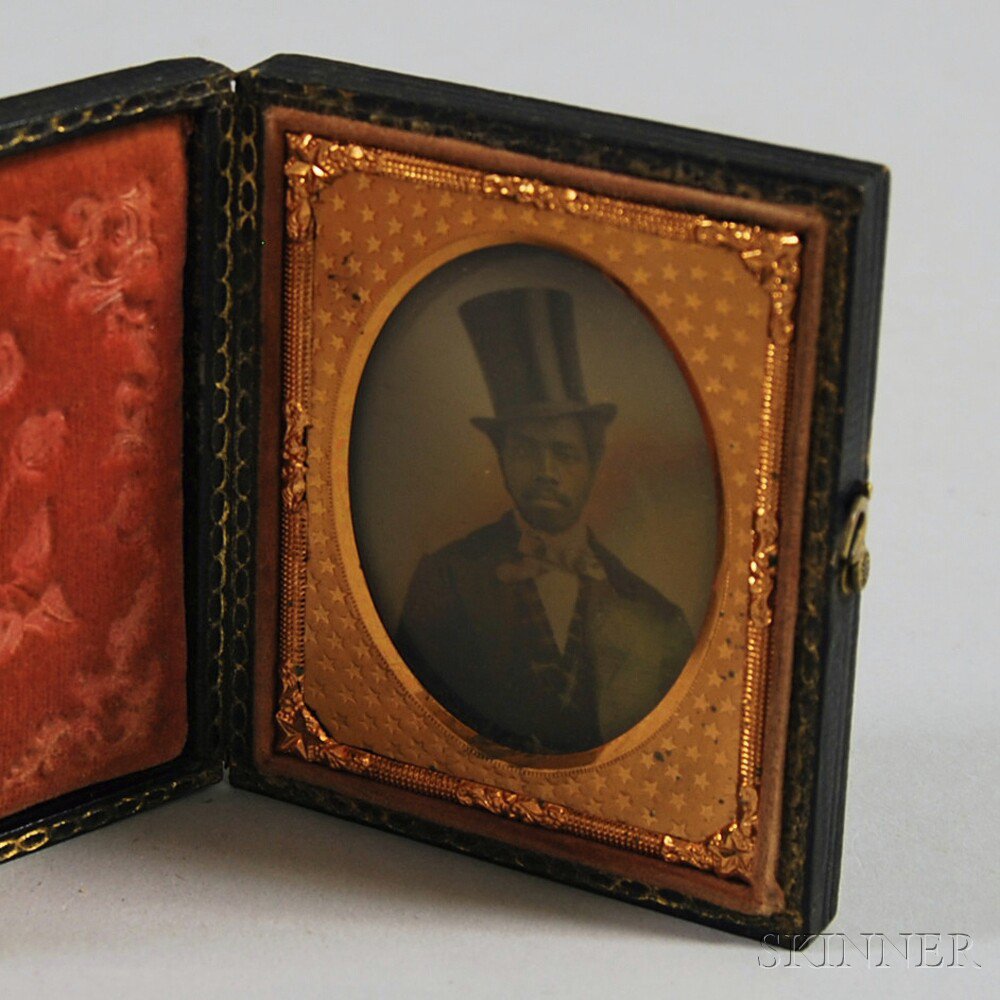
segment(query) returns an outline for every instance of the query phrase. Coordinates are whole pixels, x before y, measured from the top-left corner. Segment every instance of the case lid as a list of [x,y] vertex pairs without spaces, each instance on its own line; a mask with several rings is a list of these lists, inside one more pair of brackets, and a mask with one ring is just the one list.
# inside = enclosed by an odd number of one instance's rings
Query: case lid
[[40,848],[220,779],[224,747],[221,706],[227,495],[229,332],[228,238],[233,76],[224,66],[201,59],[182,59],[121,71],[0,101],[0,165],[11,204],[0,215],[0,249],[7,275],[0,285],[1,430],[9,447],[0,458],[0,581],[6,712],[0,714],[0,802],[9,801],[0,822],[0,862]]

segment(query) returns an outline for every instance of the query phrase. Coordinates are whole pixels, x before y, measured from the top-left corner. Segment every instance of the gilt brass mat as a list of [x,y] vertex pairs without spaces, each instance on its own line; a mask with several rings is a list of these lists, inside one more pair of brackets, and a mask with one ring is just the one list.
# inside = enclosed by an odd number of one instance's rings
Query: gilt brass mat
[[[798,235],[620,200],[523,177],[502,176],[303,133],[288,133],[287,141],[283,327],[283,438],[279,733],[278,751],[474,808],[747,881],[753,869],[762,738],[779,528],[778,492],[788,400],[801,246]],[[406,291],[435,267],[470,249],[510,242],[539,243],[591,262],[628,290],[668,336],[687,371],[715,447],[721,485],[721,552],[712,605],[684,674],[656,710],[635,728],[594,753],[568,761],[498,759],[481,753],[433,706],[396,652],[377,614],[359,566],[348,495],[347,456],[353,406],[362,370],[377,331]]]

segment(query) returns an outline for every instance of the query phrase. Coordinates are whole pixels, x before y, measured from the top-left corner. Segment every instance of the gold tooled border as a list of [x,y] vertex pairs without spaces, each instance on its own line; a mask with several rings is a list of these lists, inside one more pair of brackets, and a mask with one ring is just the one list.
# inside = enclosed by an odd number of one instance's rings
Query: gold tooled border
[[[781,467],[789,391],[789,377],[802,243],[796,234],[633,203],[523,177],[489,173],[353,143],[340,143],[305,133],[286,133],[286,188],[283,311],[283,423],[281,530],[280,692],[276,719],[280,733],[276,749],[329,767],[527,823],[568,833],[656,858],[751,882],[757,834],[757,809],[779,520],[777,474]],[[597,818],[563,806],[388,758],[332,739],[306,704],[303,695],[308,510],[306,433],[308,429],[312,318],[312,280],[315,230],[314,204],[324,186],[349,171],[390,176],[449,190],[531,205],[538,209],[594,218],[612,225],[731,250],[771,298],[763,388],[754,521],[754,554],[748,569],[747,655],[742,706],[737,808],[734,820],[703,841],[695,842],[617,822]]]

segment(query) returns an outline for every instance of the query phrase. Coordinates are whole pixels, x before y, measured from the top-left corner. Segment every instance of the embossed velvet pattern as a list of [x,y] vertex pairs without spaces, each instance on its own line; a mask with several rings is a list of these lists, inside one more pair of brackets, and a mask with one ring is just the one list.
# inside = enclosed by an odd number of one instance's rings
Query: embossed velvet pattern
[[9,158],[0,170],[0,817],[57,795],[169,760],[181,752],[186,736],[186,647],[184,625],[182,529],[182,392],[183,274],[187,203],[186,121],[178,117],[115,129],[107,134]]

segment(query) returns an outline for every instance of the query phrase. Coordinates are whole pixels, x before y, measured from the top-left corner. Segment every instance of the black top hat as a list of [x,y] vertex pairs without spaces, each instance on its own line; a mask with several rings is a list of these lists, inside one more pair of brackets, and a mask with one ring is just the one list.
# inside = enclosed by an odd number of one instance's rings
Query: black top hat
[[589,402],[585,391],[577,347],[572,298],[566,291],[544,288],[514,288],[484,294],[463,302],[458,311],[468,332],[489,389],[495,416],[473,418],[472,424],[488,433],[501,424],[520,419],[580,415],[594,418],[606,424],[613,419],[617,411],[615,404]]

